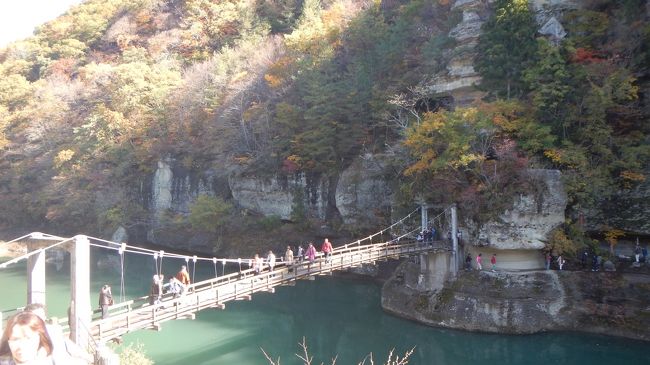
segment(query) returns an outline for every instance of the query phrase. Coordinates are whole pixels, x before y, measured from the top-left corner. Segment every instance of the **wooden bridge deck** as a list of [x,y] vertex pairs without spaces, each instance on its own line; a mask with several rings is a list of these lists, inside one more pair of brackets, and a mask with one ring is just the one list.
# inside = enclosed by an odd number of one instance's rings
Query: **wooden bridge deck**
[[109,318],[91,321],[89,332],[96,342],[102,343],[125,334],[142,329],[161,329],[162,322],[184,318],[194,318],[195,313],[206,308],[217,308],[224,309],[226,302],[236,300],[250,300],[255,292],[274,292],[275,287],[283,285],[291,285],[297,280],[310,278],[316,275],[325,275],[337,270],[341,270],[391,258],[397,258],[435,250],[448,250],[448,247],[437,245],[433,246],[412,242],[395,244],[385,243],[336,247],[328,263],[321,257],[311,264],[307,261],[290,265],[279,264],[272,272],[267,270],[257,275],[251,269],[191,284],[185,294],[177,299],[165,294],[161,303],[150,306],[148,297],[143,297],[109,307]]

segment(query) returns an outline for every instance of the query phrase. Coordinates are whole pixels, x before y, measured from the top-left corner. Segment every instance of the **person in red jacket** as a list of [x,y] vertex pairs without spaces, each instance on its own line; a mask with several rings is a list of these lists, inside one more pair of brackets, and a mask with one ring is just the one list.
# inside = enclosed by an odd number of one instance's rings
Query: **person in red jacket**
[[494,252],[493,254],[490,261],[492,265],[492,271],[494,272],[496,268],[496,255]]
[[185,265],[182,265],[181,270],[176,274],[175,278],[180,281],[183,285],[187,285],[186,286],[190,284],[190,279],[189,274]]
[[332,246],[328,239],[329,238],[325,238],[324,242],[321,248],[321,250],[324,254],[326,258],[326,263],[329,263],[331,259],[332,250],[333,250]]

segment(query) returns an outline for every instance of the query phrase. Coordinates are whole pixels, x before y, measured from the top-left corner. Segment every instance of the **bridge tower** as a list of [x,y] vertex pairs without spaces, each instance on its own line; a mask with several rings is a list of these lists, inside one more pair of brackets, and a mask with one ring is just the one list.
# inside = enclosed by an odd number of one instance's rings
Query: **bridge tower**
[[92,315],[92,308],[90,298],[90,243],[87,237],[83,235],[74,236],[74,244],[70,251],[71,255],[71,298],[69,318],[70,323],[71,338],[75,343],[83,348],[87,348],[89,343],[90,335],[89,331]]
[[30,239],[27,244],[28,252],[38,251],[27,259],[27,274],[28,278],[27,303],[31,304],[34,303],[46,304],[46,254],[44,250],[42,250],[42,243],[40,243],[36,240]]
[[[455,280],[457,276],[459,266],[458,257],[458,230],[457,207],[455,203],[449,207],[450,211],[450,228],[452,247],[450,254],[449,260],[437,261],[439,265],[448,266],[449,279]],[[432,263],[429,259],[428,254],[420,254],[420,281],[424,280],[425,273],[430,272]],[[421,230],[427,228],[429,222],[428,213],[428,209],[432,208],[433,206],[422,201],[420,202],[421,212]],[[448,264],[443,264],[443,262],[448,262]]]

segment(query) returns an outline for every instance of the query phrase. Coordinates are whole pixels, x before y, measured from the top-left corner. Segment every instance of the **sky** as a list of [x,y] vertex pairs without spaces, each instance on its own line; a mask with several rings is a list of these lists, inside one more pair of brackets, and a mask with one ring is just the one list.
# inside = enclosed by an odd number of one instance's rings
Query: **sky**
[[73,5],[80,3],[83,0],[0,0],[0,47],[5,47],[9,42],[30,37],[37,26],[55,18],[64,13]]

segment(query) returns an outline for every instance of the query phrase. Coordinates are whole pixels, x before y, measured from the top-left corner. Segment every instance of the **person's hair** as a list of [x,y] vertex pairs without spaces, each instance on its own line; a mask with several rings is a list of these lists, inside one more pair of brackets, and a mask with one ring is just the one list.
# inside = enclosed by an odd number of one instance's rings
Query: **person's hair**
[[33,312],[37,310],[42,310],[46,311],[46,307],[44,304],[36,302],[37,303],[31,303],[27,305],[24,307],[24,311],[29,312]]
[[8,343],[13,329],[16,325],[27,326],[33,331],[39,333],[39,348],[44,348],[47,354],[51,356],[53,345],[46,329],[45,322],[37,315],[31,312],[25,312],[21,312],[13,316],[8,319],[0,343],[0,356],[12,356],[10,347]]

